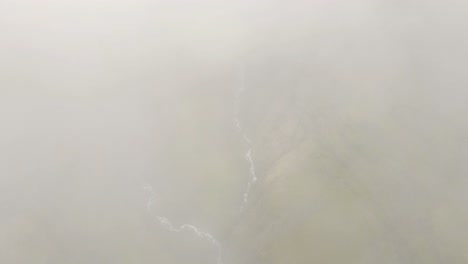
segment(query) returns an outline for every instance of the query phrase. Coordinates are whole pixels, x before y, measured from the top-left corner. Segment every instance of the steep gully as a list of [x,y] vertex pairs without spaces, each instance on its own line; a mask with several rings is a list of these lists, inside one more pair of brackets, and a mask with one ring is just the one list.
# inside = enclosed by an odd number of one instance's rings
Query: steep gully
[[[216,264],[224,264],[223,259],[223,248],[221,244],[212,234],[197,227],[191,224],[183,224],[179,226],[175,226],[167,217],[159,215],[153,209],[157,196],[152,185],[145,181],[142,187],[148,198],[146,206],[147,214],[154,218],[160,225],[170,232],[177,233],[188,232],[210,244],[216,254]],[[240,74],[240,83],[235,93],[234,102],[234,125],[237,131],[242,136],[242,142],[246,147],[245,159],[249,167],[249,179],[242,196],[242,200],[240,208],[241,215],[248,204],[252,187],[254,186],[258,179],[255,168],[255,164],[252,155],[252,142],[246,133],[240,120],[240,104],[242,95],[247,88],[245,67],[241,66],[239,70]]]

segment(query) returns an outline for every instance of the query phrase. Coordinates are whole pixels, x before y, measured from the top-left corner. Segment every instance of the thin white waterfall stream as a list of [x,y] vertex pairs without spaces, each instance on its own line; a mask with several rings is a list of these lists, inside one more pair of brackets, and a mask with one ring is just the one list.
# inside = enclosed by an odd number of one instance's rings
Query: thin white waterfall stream
[[[191,224],[184,224],[177,226],[166,217],[158,214],[153,208],[156,202],[157,195],[152,185],[144,181],[142,188],[147,195],[146,210],[149,215],[155,218],[160,225],[170,232],[177,233],[188,232],[205,241],[211,245],[215,251],[216,255],[216,264],[223,264],[223,248],[220,242],[212,234],[201,229]],[[240,84],[235,94],[234,105],[234,124],[238,132],[241,136],[243,142],[246,146],[245,160],[247,161],[249,168],[249,178],[242,196],[243,200],[241,205],[240,212],[242,213],[249,202],[250,194],[252,188],[258,179],[256,172],[255,165],[252,155],[252,142],[245,131],[240,120],[240,107],[241,97],[244,91],[247,89],[245,72],[244,68],[241,68],[240,73]]]
[[214,236],[208,232],[202,230],[195,226],[191,224],[183,224],[177,227],[166,217],[159,215],[152,210],[155,203],[157,195],[156,194],[153,187],[147,183],[143,183],[143,190],[147,193],[148,197],[146,208],[148,214],[152,216],[157,220],[159,224],[169,231],[175,233],[189,232],[210,244],[214,248],[216,252],[216,264],[223,264],[222,255],[222,246],[218,240]]
[[244,93],[247,88],[245,67],[241,65],[240,70],[240,83],[237,90],[235,95],[234,106],[234,123],[237,130],[241,135],[243,143],[248,147],[245,154],[245,158],[249,166],[249,179],[243,194],[243,199],[240,210],[242,212],[248,204],[252,187],[254,186],[258,179],[256,172],[255,165],[252,155],[252,142],[245,131],[240,120],[240,106],[242,94]]

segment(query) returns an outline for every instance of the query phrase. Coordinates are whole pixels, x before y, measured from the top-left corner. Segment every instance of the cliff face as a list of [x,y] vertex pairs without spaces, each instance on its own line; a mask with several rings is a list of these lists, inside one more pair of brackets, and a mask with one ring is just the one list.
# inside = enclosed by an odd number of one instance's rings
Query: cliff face
[[[314,99],[310,99],[309,113],[300,108],[299,100],[281,107],[280,114],[273,110],[274,116],[258,114],[257,128],[253,134],[253,155],[259,180],[252,190],[252,198],[230,236],[230,246],[239,252],[248,252],[244,259],[235,259],[244,263],[343,263],[436,263],[466,260],[463,249],[465,235],[454,231],[465,226],[466,212],[461,204],[466,198],[461,189],[467,183],[464,177],[463,161],[466,155],[466,122],[457,118],[450,120],[441,117],[434,109],[437,99],[426,102],[426,106],[406,105],[397,99],[387,103],[387,109],[374,117],[362,116],[357,119],[339,116],[340,113],[323,111],[314,115]],[[276,101],[271,100],[271,108],[281,106]],[[449,247],[446,243],[447,238],[451,241]],[[283,101],[288,96],[281,95]]]
[[[294,35],[289,29],[276,28],[276,35],[288,35],[288,43],[276,43],[273,37],[264,43],[268,51],[253,48],[256,52],[247,63],[247,91],[244,98],[244,123],[253,143],[252,152],[259,180],[252,189],[252,199],[228,238],[233,263],[464,263],[468,257],[463,249],[466,245],[466,221],[468,214],[461,204],[468,199],[461,189],[466,185],[464,162],[468,145],[466,135],[468,124],[463,116],[467,109],[459,99],[467,96],[458,87],[467,80],[459,74],[460,54],[466,54],[467,49],[458,45],[449,51],[443,45],[456,42],[457,36],[448,34],[442,29],[449,25],[466,26],[453,21],[443,20],[442,15],[430,12],[417,18],[438,24],[431,32],[425,31],[420,23],[405,28],[398,25],[410,17],[403,16],[397,21],[390,21],[383,17],[365,17],[367,23],[356,25],[340,23],[340,32],[309,30],[307,35]],[[439,61],[451,61],[442,66]],[[453,85],[455,78],[460,84]]]

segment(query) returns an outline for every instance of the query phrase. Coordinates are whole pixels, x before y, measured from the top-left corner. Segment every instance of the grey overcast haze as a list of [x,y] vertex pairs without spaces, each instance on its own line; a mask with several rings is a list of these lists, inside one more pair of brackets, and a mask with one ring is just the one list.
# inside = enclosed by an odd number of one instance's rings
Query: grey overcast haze
[[224,0],[0,0],[0,264],[398,264],[468,264],[468,2],[459,0]]

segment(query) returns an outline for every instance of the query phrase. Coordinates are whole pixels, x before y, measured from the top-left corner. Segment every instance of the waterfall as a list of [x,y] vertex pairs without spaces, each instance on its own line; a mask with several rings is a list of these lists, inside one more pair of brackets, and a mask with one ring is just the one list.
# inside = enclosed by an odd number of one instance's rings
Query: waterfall
[[[157,195],[152,185],[144,181],[142,188],[147,195],[146,210],[148,214],[152,217],[163,227],[170,232],[177,233],[188,232],[210,244],[216,252],[217,255],[216,260],[216,264],[223,264],[223,248],[221,244],[212,234],[201,229],[191,224],[184,224],[177,226],[166,217],[158,214],[153,208],[156,202]],[[241,136],[243,144],[246,146],[245,159],[249,168],[249,178],[242,196],[243,200],[241,205],[240,212],[242,213],[249,202],[250,194],[252,188],[258,179],[256,172],[255,163],[252,154],[252,142],[245,131],[240,120],[240,103],[243,92],[247,89],[245,71],[243,67],[241,67],[240,76],[240,84],[235,94],[234,103],[234,124],[237,131]]]
[[234,124],[238,132],[241,136],[243,142],[246,147],[245,160],[247,161],[249,168],[249,179],[245,188],[243,195],[243,200],[241,206],[240,211],[243,212],[249,201],[251,190],[254,185],[258,179],[256,172],[255,165],[252,155],[252,142],[245,131],[240,120],[240,108],[241,98],[247,87],[245,67],[241,65],[240,70],[240,82],[237,90],[235,95],[234,106]]

